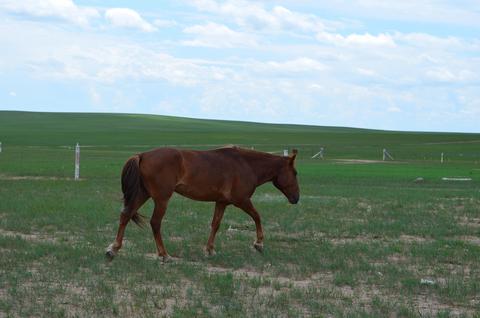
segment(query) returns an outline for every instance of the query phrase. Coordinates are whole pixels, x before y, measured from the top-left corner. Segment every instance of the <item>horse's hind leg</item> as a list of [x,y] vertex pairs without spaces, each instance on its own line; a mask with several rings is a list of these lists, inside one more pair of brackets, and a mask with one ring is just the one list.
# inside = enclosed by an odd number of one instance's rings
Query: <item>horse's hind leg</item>
[[217,202],[215,206],[215,210],[213,218],[211,224],[211,230],[209,238],[207,243],[206,250],[207,254],[209,255],[213,255],[215,254],[214,247],[214,243],[216,232],[217,232],[224,214],[225,209],[227,204],[223,203]]
[[256,226],[256,234],[257,238],[253,245],[259,252],[263,252],[263,237],[264,239],[260,216],[259,214],[253,205],[250,199],[247,199],[239,204],[235,204],[236,206],[240,208],[248,214],[249,214],[254,221]]
[[117,233],[116,237],[114,242],[107,247],[106,255],[109,259],[113,259],[113,258],[118,252],[122,246],[125,229],[127,225],[132,217],[136,216],[138,209],[145,203],[149,196],[145,194],[140,194],[131,206],[125,206],[123,210],[120,215],[119,227]]
[[164,200],[155,199],[155,207],[150,222],[153,234],[156,244],[158,254],[162,259],[165,263],[170,258],[164,246],[161,234],[161,224],[167,208],[168,199]]

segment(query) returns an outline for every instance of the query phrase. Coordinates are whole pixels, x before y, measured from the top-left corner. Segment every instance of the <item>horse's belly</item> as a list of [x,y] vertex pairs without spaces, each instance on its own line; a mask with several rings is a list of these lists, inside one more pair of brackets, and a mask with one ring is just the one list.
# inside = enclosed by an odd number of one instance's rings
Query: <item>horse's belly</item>
[[211,187],[204,188],[200,187],[194,187],[183,184],[179,184],[175,189],[175,193],[176,192],[180,194],[191,199],[201,201],[230,201],[229,194],[225,191],[221,191],[223,190]]

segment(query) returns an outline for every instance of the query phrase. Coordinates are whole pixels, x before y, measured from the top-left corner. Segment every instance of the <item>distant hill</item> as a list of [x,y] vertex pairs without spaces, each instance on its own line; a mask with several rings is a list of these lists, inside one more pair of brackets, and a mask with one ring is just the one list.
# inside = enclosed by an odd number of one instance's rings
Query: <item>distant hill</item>
[[227,144],[235,144],[267,150],[278,150],[295,147],[308,150],[309,155],[321,147],[325,147],[327,153],[336,157],[357,158],[378,158],[382,148],[386,148],[401,158],[418,159],[430,155],[437,158],[440,152],[462,153],[459,157],[475,159],[480,150],[480,134],[404,132],[375,130],[340,127],[253,123],[248,122],[196,119],[154,115],[89,113],[57,113],[0,111],[0,140],[4,145],[27,146],[57,146],[72,145],[77,142],[85,146],[137,146],[143,148],[150,148],[167,145],[187,146],[193,148],[211,148]]

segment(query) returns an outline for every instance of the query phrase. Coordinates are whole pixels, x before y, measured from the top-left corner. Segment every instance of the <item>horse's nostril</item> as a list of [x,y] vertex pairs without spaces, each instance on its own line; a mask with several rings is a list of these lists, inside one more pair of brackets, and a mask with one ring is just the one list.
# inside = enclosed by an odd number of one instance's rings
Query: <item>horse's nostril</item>
[[290,197],[289,202],[292,204],[297,204],[299,200],[299,196],[296,196],[291,198]]

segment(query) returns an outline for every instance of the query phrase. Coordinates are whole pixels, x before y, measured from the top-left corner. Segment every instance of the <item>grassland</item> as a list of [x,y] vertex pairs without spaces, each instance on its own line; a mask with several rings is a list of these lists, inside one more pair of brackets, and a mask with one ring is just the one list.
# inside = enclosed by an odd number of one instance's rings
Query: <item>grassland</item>
[[[0,140],[3,145],[0,163],[0,317],[128,316],[283,317],[307,316],[344,317],[480,317],[480,134],[413,133],[322,127],[209,121],[145,115],[65,114],[0,112]],[[124,161],[133,153],[165,145],[200,149],[213,148],[226,144],[235,144],[267,151],[297,147],[300,152],[298,167],[302,198],[298,205],[292,206],[270,184],[259,188],[253,200],[261,214],[266,237],[264,254],[253,250],[254,224],[246,214],[232,207],[228,208],[216,241],[217,256],[207,257],[203,254],[213,210],[212,204],[196,202],[177,196],[172,199],[162,228],[167,249],[177,259],[164,265],[154,256],[155,247],[150,230],[128,225],[124,248],[112,263],[105,262],[104,251],[115,235],[121,203],[119,174]],[[73,181],[73,146],[78,141],[82,146],[81,181]],[[387,148],[397,161],[379,162],[382,148]],[[326,148],[325,160],[309,159],[321,146]],[[467,182],[441,181],[442,177],[471,177]],[[141,211],[148,216],[153,205],[147,203]],[[440,152],[445,152],[446,163],[439,164]],[[424,182],[414,183],[416,177],[424,177]]]

